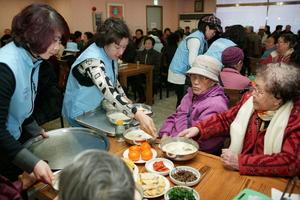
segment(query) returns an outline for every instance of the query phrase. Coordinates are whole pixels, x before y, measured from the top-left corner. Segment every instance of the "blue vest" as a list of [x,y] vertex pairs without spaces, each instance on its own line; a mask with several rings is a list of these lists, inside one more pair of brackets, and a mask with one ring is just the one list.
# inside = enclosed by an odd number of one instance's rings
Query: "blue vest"
[[229,47],[234,46],[238,46],[235,43],[228,39],[222,38],[220,38],[218,39],[212,43],[207,51],[204,55],[207,55],[216,58],[221,64],[222,62],[221,57],[224,50]]
[[177,49],[175,54],[171,62],[169,69],[176,74],[178,74],[185,75],[186,73],[191,67],[189,64],[189,51],[187,47],[187,40],[191,38],[198,38],[200,41],[201,46],[200,47],[198,53],[198,55],[203,54],[205,46],[206,48],[207,46],[207,42],[204,38],[204,34],[202,32],[198,31],[195,32],[191,34],[182,41]]
[[99,47],[94,43],[88,47],[79,57],[74,63],[71,68],[65,92],[63,105],[62,112],[67,121],[70,126],[78,127],[80,125],[76,122],[75,118],[80,115],[92,110],[96,109],[100,104],[103,98],[104,98],[103,94],[95,85],[88,87],[80,85],[73,75],[71,70],[76,66],[82,62],[87,59],[92,58],[98,59],[104,62],[105,67],[105,71],[108,77],[114,86],[116,85],[116,78],[118,75],[118,65],[116,60],[114,61],[115,71],[115,77],[112,68],[112,62],[113,60],[108,57],[103,48]]
[[[5,64],[11,69],[13,73],[15,78],[16,84],[15,90],[11,98],[9,109],[8,117],[6,123],[7,129],[10,133],[16,140],[19,139],[22,130],[21,126],[26,118],[27,118],[32,114],[34,107],[34,100],[35,100],[38,83],[39,66],[42,60],[38,60],[35,64],[32,60],[27,53],[26,50],[21,47],[17,47],[13,41],[9,43],[0,49],[0,62]],[[0,87],[5,87],[4,85]]]

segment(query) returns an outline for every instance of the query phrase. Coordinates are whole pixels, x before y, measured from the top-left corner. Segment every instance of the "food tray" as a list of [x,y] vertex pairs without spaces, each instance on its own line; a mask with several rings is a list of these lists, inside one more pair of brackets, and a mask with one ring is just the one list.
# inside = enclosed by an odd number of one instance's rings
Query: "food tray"
[[28,150],[41,159],[47,161],[49,165],[52,170],[57,170],[62,169],[66,166],[73,161],[74,157],[83,151],[87,149],[95,149],[108,150],[110,145],[108,138],[104,134],[87,128],[82,128],[73,127],[67,128],[58,129],[46,132],[47,135],[49,135],[49,138],[44,138],[41,136],[28,140],[24,145]]
[[88,112],[84,114],[78,116],[74,119],[78,122],[77,123],[85,127],[87,127],[97,131],[99,131],[110,136],[114,136],[115,132],[115,125],[109,122],[109,121],[106,115],[106,111],[100,106],[93,110]]

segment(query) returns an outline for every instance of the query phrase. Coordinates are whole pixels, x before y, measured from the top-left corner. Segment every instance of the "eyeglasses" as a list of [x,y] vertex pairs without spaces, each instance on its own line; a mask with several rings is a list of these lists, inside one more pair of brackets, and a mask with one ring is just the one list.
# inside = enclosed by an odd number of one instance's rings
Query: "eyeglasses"
[[261,95],[265,93],[259,91],[258,89],[255,81],[251,81],[251,85],[253,86],[254,90],[252,90]]
[[195,74],[190,74],[190,79],[193,81],[197,79],[199,79],[201,81],[202,80],[206,80],[207,78],[203,76]]
[[285,43],[284,40],[278,40],[277,42],[278,44],[281,43]]

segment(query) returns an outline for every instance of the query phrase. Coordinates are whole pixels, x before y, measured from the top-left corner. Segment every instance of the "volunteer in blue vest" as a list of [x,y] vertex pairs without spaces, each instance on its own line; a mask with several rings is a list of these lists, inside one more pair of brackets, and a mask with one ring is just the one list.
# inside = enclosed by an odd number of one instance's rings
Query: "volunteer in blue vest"
[[141,111],[132,106],[132,101],[128,99],[117,78],[118,76],[118,67],[117,60],[122,55],[126,48],[131,37],[129,29],[123,20],[116,18],[108,18],[104,23],[99,26],[94,38],[94,42],[86,49],[82,53],[74,63],[71,68],[66,88],[64,99],[62,112],[70,126],[76,127],[80,126],[75,119],[78,116],[95,109],[101,105],[101,102],[104,98],[112,104],[120,111],[130,117],[134,117],[140,123],[141,129],[155,137],[156,137],[156,130],[152,119]]
[[67,24],[63,17],[55,10],[47,5],[37,3],[28,6],[15,16],[12,22],[12,37],[13,41],[0,49],[0,140],[0,174],[13,181],[17,180],[19,175],[25,171],[29,173],[33,172],[36,178],[46,183],[51,184],[51,179],[54,179],[52,172],[48,164],[23,147],[22,142],[26,140],[25,136],[32,137],[39,134],[44,137],[48,137],[45,132],[36,122],[31,115],[33,111],[38,82],[39,66],[43,59],[48,59],[56,53],[60,46],[60,40],[64,45],[69,37],[69,29]]
[[245,28],[241,25],[234,25],[230,27],[229,30],[224,33],[221,38],[220,38],[216,40],[211,44],[209,48],[204,55],[207,55],[215,58],[221,63],[222,63],[222,59],[221,59],[223,51],[229,47],[233,46],[237,46],[239,48],[243,50],[245,47],[246,41],[246,37]]
[[186,72],[190,69],[193,62],[198,55],[204,54],[208,47],[207,40],[212,38],[216,33],[216,31],[222,32],[221,23],[220,19],[212,15],[211,16],[207,16],[200,20],[198,24],[198,30],[188,36],[182,41],[177,49],[175,54],[170,65],[168,75],[168,82],[173,83],[174,90],[177,95],[177,103],[176,108],[180,104],[181,100],[185,94],[184,87],[186,80]]

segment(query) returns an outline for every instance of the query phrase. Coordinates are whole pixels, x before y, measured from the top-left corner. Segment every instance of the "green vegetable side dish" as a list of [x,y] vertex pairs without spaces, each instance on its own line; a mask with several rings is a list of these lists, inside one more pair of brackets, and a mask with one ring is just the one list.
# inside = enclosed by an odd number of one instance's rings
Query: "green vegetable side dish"
[[196,200],[195,195],[194,197],[193,192],[192,188],[191,190],[181,187],[174,187],[173,189],[168,192],[169,200]]

